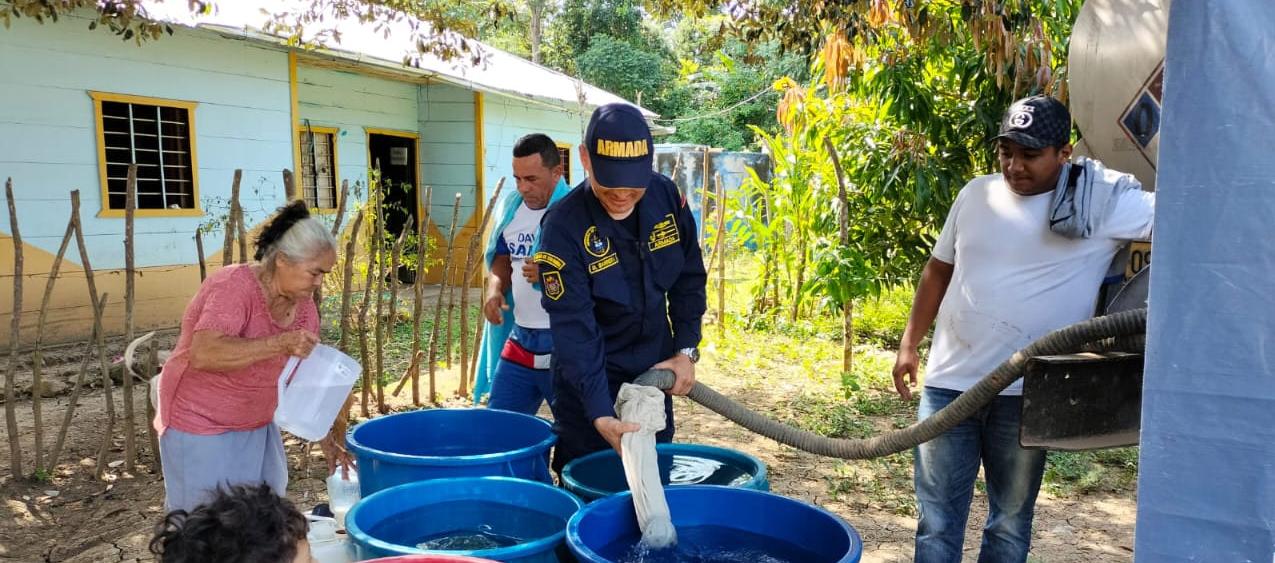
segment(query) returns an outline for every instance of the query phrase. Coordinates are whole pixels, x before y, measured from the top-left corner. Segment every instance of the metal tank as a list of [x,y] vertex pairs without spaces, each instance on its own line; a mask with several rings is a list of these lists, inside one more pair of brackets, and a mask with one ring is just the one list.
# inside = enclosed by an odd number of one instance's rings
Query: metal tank
[[1084,143],[1077,148],[1115,169],[1134,174],[1148,190],[1154,190],[1163,92],[1163,72],[1170,0],[1087,0],[1074,25],[1069,49],[1068,80],[1071,111]]
[[[1103,161],[1108,167],[1135,175],[1147,190],[1154,190],[1163,96],[1164,63],[1168,25],[1169,0],[1087,0],[1073,26],[1068,59],[1070,108],[1082,140],[1076,145],[1077,152]],[[1062,450],[1082,450],[1138,444],[1140,435],[1143,354],[1139,353],[1109,352],[1073,354],[1032,358],[1028,364],[1023,393],[1024,405],[1019,439],[1023,447]],[[1105,286],[1100,298],[1108,313],[1147,305],[1151,256],[1150,241],[1135,241],[1113,261],[1112,275],[1124,271],[1124,283]]]
[[[1154,191],[1162,109],[1164,61],[1170,0],[1089,0],[1083,6],[1074,25],[1069,48],[1068,73],[1069,105],[1081,137],[1076,152],[1101,160],[1110,168],[1134,174],[1147,190]],[[1131,279],[1151,262],[1150,241],[1133,242],[1118,259],[1125,264],[1125,279]]]

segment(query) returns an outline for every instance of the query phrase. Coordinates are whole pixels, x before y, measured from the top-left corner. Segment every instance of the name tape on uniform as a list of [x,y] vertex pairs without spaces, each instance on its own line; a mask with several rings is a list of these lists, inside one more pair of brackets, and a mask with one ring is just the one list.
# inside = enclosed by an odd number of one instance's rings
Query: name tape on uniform
[[599,260],[593,262],[588,265],[588,270],[591,275],[596,274],[619,263],[617,255],[613,253]]
[[550,266],[561,271],[565,265],[565,261],[553,254],[545,251],[538,251],[533,257],[533,262]]

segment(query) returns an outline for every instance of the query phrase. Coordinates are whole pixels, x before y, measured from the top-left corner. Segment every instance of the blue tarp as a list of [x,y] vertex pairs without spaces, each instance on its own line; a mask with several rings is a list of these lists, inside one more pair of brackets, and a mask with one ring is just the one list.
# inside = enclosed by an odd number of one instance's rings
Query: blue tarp
[[1144,395],[1135,555],[1138,561],[1272,562],[1275,558],[1275,283],[1275,144],[1275,1],[1177,0],[1172,4],[1166,63],[1165,100],[1157,185],[1157,211]]

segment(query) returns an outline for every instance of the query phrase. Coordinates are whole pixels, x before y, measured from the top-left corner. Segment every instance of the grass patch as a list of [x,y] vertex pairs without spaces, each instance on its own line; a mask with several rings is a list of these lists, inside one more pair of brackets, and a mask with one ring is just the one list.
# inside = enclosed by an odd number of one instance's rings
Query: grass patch
[[1058,496],[1070,496],[1098,492],[1121,492],[1133,489],[1136,485],[1138,462],[1138,447],[1129,447],[1094,451],[1074,452],[1052,451],[1048,452],[1043,488]]
[[[776,411],[783,421],[808,431],[835,438],[857,439],[870,437],[890,429],[904,427],[915,420],[915,404],[904,402],[894,395],[874,390],[860,393],[846,400],[836,394],[815,389],[803,392],[777,406]],[[828,495],[842,501],[853,499],[865,506],[889,511],[902,516],[913,517],[917,515],[912,479],[913,453],[909,450],[884,457],[865,460],[835,460],[835,473],[825,478]]]
[[846,497],[857,494],[865,495],[869,506],[884,509],[901,516],[914,517],[918,515],[912,480],[913,455],[910,450],[893,455],[869,460],[839,461],[836,470],[836,477],[828,479],[828,492],[834,499],[842,500]]
[[890,289],[882,293],[879,297],[864,299],[856,303],[854,325],[856,338],[859,342],[870,343],[883,348],[897,349],[901,340],[911,308],[914,290],[911,286]]
[[[910,425],[916,420],[916,403],[903,402],[894,392],[891,374],[895,352],[874,342],[861,342],[857,347],[851,378],[840,378],[840,342],[812,337],[818,324],[810,323],[781,331],[750,330],[732,324],[721,339],[716,336],[716,327],[705,326],[706,343],[718,372],[753,385],[775,385],[784,382],[799,382],[799,391],[773,405],[772,414],[783,421],[809,431],[835,438],[863,438]],[[835,461],[835,474],[824,477],[829,495],[841,499],[857,498],[861,502],[905,516],[916,516],[912,471],[913,453],[909,451],[873,460]],[[1137,473],[1137,448],[1126,448],[1086,452],[1049,452],[1042,488],[1054,496],[1074,496],[1103,492],[1119,493],[1134,489]],[[980,479],[974,486],[985,493],[986,486]]]
[[788,413],[785,422],[820,435],[836,438],[864,438],[875,434],[875,426],[867,417],[857,409],[857,405],[853,402],[829,397],[825,394],[804,392],[798,396],[787,401],[782,406],[782,411]]

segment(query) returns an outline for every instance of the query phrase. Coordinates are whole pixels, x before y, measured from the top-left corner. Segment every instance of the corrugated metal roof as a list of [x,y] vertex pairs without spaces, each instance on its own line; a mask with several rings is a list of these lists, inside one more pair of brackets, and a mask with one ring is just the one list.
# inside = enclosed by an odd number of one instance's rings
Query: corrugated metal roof
[[[589,108],[613,102],[633,103],[617,95],[554,70],[477,41],[472,41],[481,50],[483,62],[473,66],[466,56],[448,62],[426,53],[418,53],[414,40],[416,36],[408,21],[384,23],[385,29],[377,29],[377,24],[360,21],[356,18],[329,18],[321,25],[307,29],[303,40],[318,46],[315,52],[365,65],[430,77],[476,90],[544,101],[566,108],[578,106],[581,96]],[[304,8],[304,4],[295,0],[269,0],[257,2],[219,2],[213,15],[193,14],[185,2],[142,1],[151,19],[194,28],[203,28],[282,46],[285,38],[265,32],[261,27],[267,20],[267,13],[296,13]],[[320,30],[336,30],[341,41],[315,36]],[[404,57],[409,54],[418,56],[418,67],[403,66]],[[658,116],[654,112],[641,108],[648,119]]]

